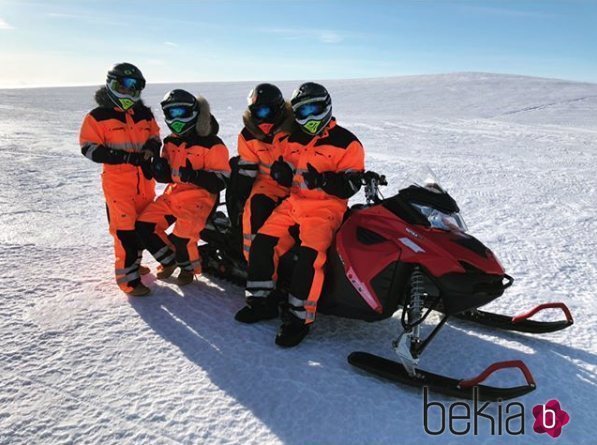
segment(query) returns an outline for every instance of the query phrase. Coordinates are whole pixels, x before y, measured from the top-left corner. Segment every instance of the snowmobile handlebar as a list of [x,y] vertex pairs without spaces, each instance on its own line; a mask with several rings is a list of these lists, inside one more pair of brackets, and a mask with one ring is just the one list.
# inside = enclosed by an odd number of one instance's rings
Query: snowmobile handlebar
[[387,181],[385,175],[381,175],[373,171],[367,171],[362,174],[362,183],[365,187],[365,195],[367,204],[379,203],[383,197],[379,191],[379,187],[387,185]]
[[388,184],[385,175],[381,175],[373,171],[365,171],[362,177],[363,183],[363,185],[371,185],[375,182],[378,186],[385,186]]

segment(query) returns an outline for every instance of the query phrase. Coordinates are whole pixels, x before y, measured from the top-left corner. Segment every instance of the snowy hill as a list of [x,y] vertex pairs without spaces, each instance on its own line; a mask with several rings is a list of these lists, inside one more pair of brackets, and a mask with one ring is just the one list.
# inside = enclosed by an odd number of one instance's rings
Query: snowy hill
[[[594,444],[590,429],[597,392],[597,241],[597,176],[597,85],[517,76],[467,73],[378,79],[327,81],[338,121],[359,136],[367,151],[367,167],[386,174],[391,181],[385,195],[395,193],[414,169],[429,164],[459,203],[471,233],[492,248],[516,283],[487,309],[514,315],[543,301],[566,301],[575,316],[575,325],[566,331],[541,336],[496,332],[454,321],[444,328],[425,353],[420,366],[432,371],[458,377],[474,376],[495,360],[523,359],[537,378],[538,390],[519,400],[526,406],[526,435],[522,437],[480,435],[428,437],[423,428],[423,400],[419,391],[393,385],[355,371],[345,361],[350,351],[363,350],[392,357],[391,342],[398,330],[399,318],[371,324],[320,315],[310,336],[294,350],[281,350],[272,343],[278,322],[241,327],[232,316],[243,303],[243,289],[208,277],[185,289],[151,279],[152,298],[133,300],[123,295],[113,283],[112,252],[99,179],[100,168],[80,155],[77,140],[81,118],[92,106],[92,87],[15,90],[0,90],[0,154],[4,165],[0,188],[0,444],[107,443],[274,443],[379,444],[402,443],[551,443],[552,438],[532,432],[532,406],[556,398],[571,417],[557,443]],[[221,136],[234,154],[246,96],[253,83],[208,83],[176,86],[206,95],[221,126]],[[161,96],[174,85],[149,85],[144,100],[157,111]],[[517,373],[505,372],[489,381],[500,385],[521,377]],[[280,82],[287,96],[301,82]],[[433,396],[446,403],[454,400]]]

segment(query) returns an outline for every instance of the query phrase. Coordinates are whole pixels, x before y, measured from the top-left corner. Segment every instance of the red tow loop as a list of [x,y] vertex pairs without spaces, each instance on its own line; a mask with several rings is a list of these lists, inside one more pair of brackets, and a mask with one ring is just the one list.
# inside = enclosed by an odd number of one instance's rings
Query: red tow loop
[[512,319],[512,323],[519,323],[523,321],[528,319],[537,313],[545,309],[556,308],[561,309],[564,313],[566,317],[567,322],[569,325],[573,324],[573,320],[572,315],[568,307],[564,303],[560,302],[554,302],[552,303],[547,303],[541,304],[529,311],[520,315],[514,316]]
[[532,374],[526,365],[520,360],[497,362],[487,367],[484,371],[474,378],[461,380],[458,384],[458,387],[464,389],[470,388],[475,386],[487,379],[492,374],[496,371],[501,369],[514,368],[520,369],[524,376],[529,386],[533,387],[537,386],[532,375]]

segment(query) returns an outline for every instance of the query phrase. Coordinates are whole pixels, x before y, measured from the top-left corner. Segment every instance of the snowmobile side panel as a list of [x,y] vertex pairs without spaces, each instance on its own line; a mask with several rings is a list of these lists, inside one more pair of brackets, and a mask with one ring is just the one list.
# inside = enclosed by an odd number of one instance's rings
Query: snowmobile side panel
[[371,279],[370,284],[383,308],[381,312],[373,310],[361,296],[347,277],[342,262],[337,253],[336,249],[331,249],[328,253],[326,279],[321,297],[318,303],[318,312],[326,314],[372,322],[388,318],[394,314],[402,303],[404,289],[411,266],[398,262],[393,262]]
[[380,298],[372,287],[371,280],[391,264],[399,260],[402,250],[387,233],[387,219],[375,209],[380,206],[353,212],[340,229],[336,237],[336,249],[343,266],[345,275],[366,303],[370,306],[372,310],[380,314],[384,313],[384,308]]

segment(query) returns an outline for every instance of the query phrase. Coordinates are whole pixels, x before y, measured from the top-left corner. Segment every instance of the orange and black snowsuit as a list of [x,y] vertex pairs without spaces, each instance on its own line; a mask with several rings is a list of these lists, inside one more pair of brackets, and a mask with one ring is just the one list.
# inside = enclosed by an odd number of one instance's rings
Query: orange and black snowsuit
[[[156,201],[148,206],[137,221],[137,231],[147,249],[163,266],[171,265],[175,260],[177,265],[196,274],[201,273],[201,262],[197,244],[208,217],[217,201],[220,191],[224,189],[230,172],[228,149],[217,135],[218,129],[217,121],[210,115],[208,103],[200,95],[197,99],[200,106],[198,122],[195,129],[182,136],[170,135],[164,141],[162,156],[167,162],[169,166],[167,173],[161,177],[154,172],[159,181],[169,183],[164,192]],[[167,238],[164,231],[174,223],[173,233]],[[190,172],[192,178],[186,179]],[[187,169],[186,176],[182,172]],[[174,246],[174,253],[170,241]]]
[[289,188],[281,186],[270,175],[270,168],[273,162],[279,158],[282,154],[279,141],[286,134],[283,128],[273,135],[266,135],[250,121],[247,113],[244,118],[245,126],[238,137],[238,151],[239,155],[238,168],[240,179],[237,192],[245,201],[242,219],[243,239],[243,250],[244,256],[248,261],[251,244],[258,231],[268,218],[279,203],[289,195]]
[[116,280],[122,291],[129,292],[140,282],[139,271],[142,250],[138,244],[134,229],[137,217],[155,197],[155,182],[151,177],[145,164],[141,167],[129,163],[132,154],[137,156],[143,150],[149,150],[157,154],[161,145],[158,126],[150,109],[140,102],[125,112],[110,101],[104,86],[96,92],[95,98],[98,106],[85,116],[80,132],[80,143],[82,154],[91,160],[103,164],[102,185],[106,201],[110,233],[114,239]]
[[[250,254],[247,287],[247,297],[266,297],[275,287],[278,260],[297,242],[293,234],[297,233],[300,244],[297,262],[290,282],[288,302],[293,315],[310,323],[314,320],[317,303],[322,289],[327,251],[331,244],[335,233],[340,226],[347,207],[347,199],[360,189],[360,174],[364,169],[364,150],[358,139],[349,130],[339,127],[333,118],[322,133],[313,138],[299,130],[281,139],[284,160],[295,170],[290,196],[279,205],[259,231],[254,241]],[[311,164],[317,171],[326,175],[326,183],[320,188],[308,189],[303,177],[307,170],[307,164]]]

